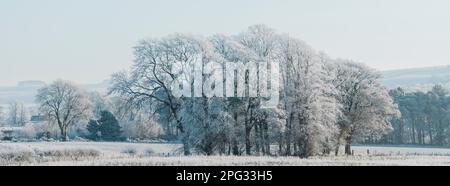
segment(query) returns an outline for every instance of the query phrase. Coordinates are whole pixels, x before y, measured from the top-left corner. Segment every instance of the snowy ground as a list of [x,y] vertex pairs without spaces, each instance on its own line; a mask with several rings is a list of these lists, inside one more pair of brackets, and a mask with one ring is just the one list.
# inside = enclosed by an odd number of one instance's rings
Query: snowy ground
[[9,142],[0,142],[0,165],[67,165],[71,166],[86,165],[128,166],[132,165],[145,166],[149,165],[154,166],[176,166],[180,165],[185,166],[198,166],[205,165],[228,166],[240,165],[245,166],[277,166],[281,165],[286,166],[324,166],[333,165],[342,166],[379,165],[383,166],[398,165],[443,165],[450,166],[450,149],[444,148],[421,147],[405,146],[353,146],[354,156],[343,156],[315,157],[307,159],[302,159],[295,157],[253,157],[213,156],[209,157],[203,156],[193,156],[187,157],[181,156],[180,147],[182,146],[178,144],[156,143],[120,143],[98,142],[20,142],[13,143]]

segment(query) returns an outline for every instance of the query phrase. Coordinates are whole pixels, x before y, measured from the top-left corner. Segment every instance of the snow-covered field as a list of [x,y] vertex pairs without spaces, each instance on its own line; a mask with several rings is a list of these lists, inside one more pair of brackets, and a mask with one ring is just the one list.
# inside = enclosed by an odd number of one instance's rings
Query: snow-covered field
[[394,165],[445,165],[450,166],[450,149],[444,148],[414,147],[410,146],[353,146],[354,156],[341,156],[315,157],[306,159],[302,159],[297,157],[273,157],[245,156],[241,157],[227,156],[192,156],[186,157],[181,155],[180,149],[181,145],[177,144],[157,143],[121,143],[99,142],[0,142],[0,165],[67,165],[72,166],[85,165],[128,166],[132,165],[143,166],[200,166],[204,165],[231,166],[237,165],[246,166],[326,166],[333,165],[342,166],[379,165],[383,166]]

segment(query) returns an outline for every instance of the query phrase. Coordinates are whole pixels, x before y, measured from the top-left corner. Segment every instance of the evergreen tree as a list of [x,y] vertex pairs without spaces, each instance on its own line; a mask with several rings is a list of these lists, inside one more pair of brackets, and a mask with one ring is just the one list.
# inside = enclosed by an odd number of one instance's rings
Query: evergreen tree
[[118,141],[122,140],[121,133],[122,135],[122,129],[114,115],[111,112],[107,111],[102,111],[101,113],[101,117],[98,123],[100,123],[100,128],[101,136],[102,140],[109,141]]
[[92,120],[88,123],[87,130],[91,133],[90,138],[94,140],[113,141],[119,141],[123,140],[122,133],[122,129],[118,121],[112,113],[108,111],[101,111],[101,116],[99,120],[95,121],[96,120]]
[[90,135],[88,137],[89,139],[94,140],[96,141],[100,139],[101,136],[99,131],[100,127],[99,123],[95,120],[91,120],[88,122],[87,129]]

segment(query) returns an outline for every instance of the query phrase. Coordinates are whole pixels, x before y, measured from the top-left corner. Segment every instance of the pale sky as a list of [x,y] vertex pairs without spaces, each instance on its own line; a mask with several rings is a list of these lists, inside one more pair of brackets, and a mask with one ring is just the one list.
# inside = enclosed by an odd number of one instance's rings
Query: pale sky
[[133,63],[132,48],[138,40],[148,37],[158,37],[177,32],[207,35],[216,33],[233,34],[245,30],[248,26],[256,24],[265,24],[279,31],[304,40],[314,48],[326,52],[332,57],[348,58],[365,63],[380,70],[429,66],[450,64],[450,1],[444,0],[338,0],[224,0],[220,1],[206,0],[75,0],[0,0],[0,86],[15,85],[18,81],[29,80],[41,80],[50,82],[58,78],[70,80],[80,83],[96,83],[109,78],[112,73],[129,67]]

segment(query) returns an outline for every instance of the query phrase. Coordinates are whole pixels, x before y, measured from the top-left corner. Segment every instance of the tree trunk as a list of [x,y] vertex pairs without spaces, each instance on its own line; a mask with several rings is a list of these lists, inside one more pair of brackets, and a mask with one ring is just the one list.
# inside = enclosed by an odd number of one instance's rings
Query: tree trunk
[[438,145],[444,145],[445,136],[444,136],[443,132],[444,132],[441,126],[442,126],[442,120],[440,119],[438,123],[437,131],[437,135],[435,140]]
[[425,132],[422,128],[421,132],[422,136],[422,144],[425,144]]
[[294,141],[293,146],[294,155],[298,155],[298,145],[296,141],[295,143]]
[[339,149],[341,144],[342,143],[338,142],[335,148],[335,156],[338,156],[339,154]]
[[259,133],[260,145],[260,150],[261,148],[262,155],[266,155],[266,147],[265,143],[264,132],[263,123],[261,123],[259,129],[259,131],[260,135]]
[[416,144],[416,139],[415,141],[416,137],[416,135],[415,131],[416,133],[415,128],[415,121],[413,118],[412,125],[412,143],[415,144]]
[[342,145],[342,141],[344,141],[343,137],[344,135],[344,131],[342,128],[339,134],[337,143],[335,149],[335,156],[338,156],[339,154],[340,146]]
[[419,144],[423,144],[422,139],[422,130],[420,129],[419,128],[417,134],[418,142]]
[[293,114],[291,113],[289,118],[286,119],[286,129],[287,127],[286,134],[286,149],[285,154],[289,156],[290,154],[291,156],[291,144],[292,130],[291,123],[293,116]]
[[338,142],[335,148],[335,156],[338,156],[339,154],[340,145],[345,144],[345,148],[344,152],[346,155],[350,155],[351,153],[351,147],[352,129],[347,127],[346,127],[341,130],[338,138]]
[[345,145],[345,154],[347,155],[351,155],[352,154],[351,151],[351,142],[349,141],[347,141]]
[[261,142],[260,135],[259,124],[256,124],[255,127],[255,145],[256,155],[260,155],[260,140]]
[[245,128],[245,141],[246,155],[251,155],[251,147],[250,136],[251,128],[247,126]]
[[238,121],[238,114],[236,113],[234,113],[235,127],[234,134],[235,134],[232,140],[232,152],[234,156],[239,155],[239,150],[237,137],[239,136]]
[[67,127],[63,127],[61,130],[61,137],[62,141],[67,142],[65,141],[69,141],[68,132],[67,131]]
[[278,141],[278,152],[281,156],[283,153],[283,137],[281,134]]
[[183,141],[183,147],[184,155],[187,156],[191,155],[190,148],[189,140],[187,135],[186,134],[182,134],[183,136],[182,143]]
[[428,143],[431,145],[433,145],[433,139],[432,134],[433,136],[431,124],[429,124],[429,129],[428,130],[430,142]]
[[400,124],[398,134],[399,134],[398,137],[398,143],[403,144],[403,135],[404,129],[403,120],[400,120]]
[[306,137],[305,150],[305,156],[308,157],[316,155],[316,153],[315,140],[313,135],[309,134],[307,138]]
[[265,153],[267,155],[271,155],[270,144],[268,126],[267,122],[265,122],[264,125],[264,137]]
[[347,129],[349,130],[346,138],[345,150],[345,154],[348,155],[352,155],[351,148],[352,136],[352,132],[353,132],[351,128]]
[[[246,155],[251,155],[251,146],[250,135],[252,127],[251,126],[252,112],[251,108],[249,108],[248,107],[247,112],[245,118],[245,141]],[[251,103],[249,101],[249,107]]]
[[[176,122],[177,120],[177,126],[178,130],[177,131],[179,130],[182,136],[182,140],[183,146],[184,155],[187,156],[191,155],[190,149],[189,138],[189,137],[184,130],[184,126],[183,128],[181,121],[177,119]],[[175,117],[177,117],[176,114]]]

